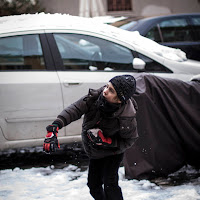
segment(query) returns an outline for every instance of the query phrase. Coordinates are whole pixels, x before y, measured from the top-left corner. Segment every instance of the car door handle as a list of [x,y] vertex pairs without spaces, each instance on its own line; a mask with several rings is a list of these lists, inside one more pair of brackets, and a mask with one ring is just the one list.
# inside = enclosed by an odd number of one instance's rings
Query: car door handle
[[75,80],[69,80],[71,81],[64,80],[63,84],[65,85],[63,86],[67,86],[66,87],[80,85],[81,83],[82,82]]

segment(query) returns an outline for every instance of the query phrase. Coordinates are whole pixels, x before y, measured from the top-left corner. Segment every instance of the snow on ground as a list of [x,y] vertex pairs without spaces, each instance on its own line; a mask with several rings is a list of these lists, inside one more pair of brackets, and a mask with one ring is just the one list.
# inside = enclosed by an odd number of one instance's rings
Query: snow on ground
[[[0,171],[0,200],[12,200],[14,199],[19,200],[33,200],[37,199],[44,200],[93,200],[89,193],[89,190],[87,186],[87,171],[82,171],[77,167],[73,165],[69,165],[69,166],[62,169],[56,169],[52,166],[44,168],[38,168],[24,169],[16,168],[13,170],[9,169]],[[128,180],[124,178],[124,169],[122,166],[119,171],[119,183],[122,189],[124,197],[124,200],[200,200],[200,178],[198,178],[193,182],[176,186],[158,186],[154,183],[147,180]]]

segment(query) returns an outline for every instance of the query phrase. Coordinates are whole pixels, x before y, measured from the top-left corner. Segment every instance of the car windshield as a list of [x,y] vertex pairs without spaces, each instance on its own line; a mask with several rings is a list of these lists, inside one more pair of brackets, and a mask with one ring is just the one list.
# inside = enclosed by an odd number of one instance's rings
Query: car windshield
[[132,27],[136,25],[137,22],[135,21],[131,21],[131,22],[124,24],[118,28],[120,28],[126,30],[128,30],[132,28]]

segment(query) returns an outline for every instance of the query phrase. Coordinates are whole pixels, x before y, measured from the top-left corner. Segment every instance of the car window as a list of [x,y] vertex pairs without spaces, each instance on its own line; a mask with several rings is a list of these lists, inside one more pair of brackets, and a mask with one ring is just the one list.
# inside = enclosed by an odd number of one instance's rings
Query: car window
[[0,70],[44,70],[45,68],[42,49],[38,35],[26,35],[24,36],[18,36],[12,37],[0,38]]
[[157,42],[174,42],[189,41],[193,41],[192,33],[192,29],[191,28],[187,22],[186,19],[180,18],[179,19],[175,19],[165,20],[159,23],[154,26],[147,32],[145,36],[148,38],[153,40]]
[[148,72],[152,72],[163,73],[161,72],[167,73],[171,73],[173,72],[161,64],[150,58],[142,54],[138,53],[139,58],[143,60],[146,64],[145,66],[145,70],[143,71]]
[[109,71],[133,71],[132,63],[133,57],[131,50],[127,48],[112,42],[102,39],[95,37],[85,35],[77,34],[54,34],[55,39],[60,53],[63,61],[63,66],[64,64],[63,70],[85,70],[96,71],[100,70]]
[[164,42],[172,42],[189,41],[193,41],[192,35],[192,31],[191,28],[187,22],[186,19],[182,18],[177,18],[179,19],[175,19],[165,20],[159,23],[160,30],[162,34],[163,43]]
[[161,39],[158,27],[156,26],[155,26],[149,30],[145,36],[146,37],[157,42],[161,42]]
[[200,41],[200,16],[193,16],[191,17],[193,26],[196,34],[196,40],[199,41]]

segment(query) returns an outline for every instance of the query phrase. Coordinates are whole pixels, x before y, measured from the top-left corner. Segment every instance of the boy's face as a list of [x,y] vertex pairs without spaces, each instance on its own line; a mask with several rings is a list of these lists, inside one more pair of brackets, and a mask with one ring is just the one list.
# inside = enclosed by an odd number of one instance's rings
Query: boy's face
[[113,103],[121,103],[121,102],[118,97],[116,92],[113,86],[109,81],[108,83],[104,89],[103,91],[103,95],[106,99],[108,102]]

